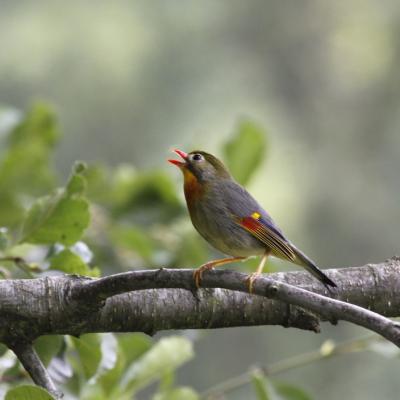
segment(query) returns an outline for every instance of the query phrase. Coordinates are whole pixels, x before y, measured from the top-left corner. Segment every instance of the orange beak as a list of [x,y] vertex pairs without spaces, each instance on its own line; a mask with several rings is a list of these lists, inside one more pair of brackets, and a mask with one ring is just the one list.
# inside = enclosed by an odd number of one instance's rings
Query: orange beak
[[169,159],[168,161],[173,164],[179,167],[180,168],[184,167],[186,164],[187,159],[188,155],[188,154],[180,150],[176,149],[173,151],[180,156],[185,162],[179,161],[181,160]]

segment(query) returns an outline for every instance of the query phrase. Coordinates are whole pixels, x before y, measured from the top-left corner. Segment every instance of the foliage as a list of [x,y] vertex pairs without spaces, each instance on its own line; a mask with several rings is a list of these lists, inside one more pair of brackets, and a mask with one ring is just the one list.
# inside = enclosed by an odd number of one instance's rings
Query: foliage
[[52,400],[53,398],[47,391],[43,389],[36,386],[28,385],[22,385],[18,387],[10,390],[9,390],[5,396],[5,400]]
[[258,400],[312,400],[303,390],[294,386],[269,380],[261,371],[255,370],[252,375],[252,381],[254,389]]
[[239,183],[244,184],[248,183],[249,180],[253,173],[259,166],[264,157],[266,147],[264,130],[260,126],[249,120],[242,120],[238,126],[235,136],[225,144],[224,149],[228,168]]
[[[143,265],[182,265],[186,263],[198,263],[207,257],[207,248],[193,233],[187,221],[186,212],[169,175],[159,170],[141,172],[130,166],[122,165],[110,170],[104,166],[76,163],[66,183],[60,186],[52,162],[54,150],[60,136],[56,118],[48,106],[39,103],[26,113],[7,134],[7,145],[0,155],[0,270],[3,277],[35,277],[54,272],[94,276],[111,271],[96,266],[115,265],[112,272]],[[159,383],[152,400],[197,400],[199,396],[194,389],[174,384],[175,371],[194,356],[192,341],[182,336],[169,336],[154,340],[141,333],[108,334],[87,334],[80,337],[42,336],[35,341],[35,348],[51,374],[69,398],[90,399],[132,399],[136,393],[155,382]],[[265,148],[263,130],[249,120],[239,124],[237,131],[225,146],[226,161],[239,182],[248,182],[262,160]],[[2,391],[9,389],[5,399],[51,399],[50,395],[42,389],[29,385],[15,386],[14,382],[23,384],[27,377],[10,352],[4,349],[1,360],[3,381],[0,385]],[[270,398],[264,378],[255,376],[254,383],[259,399]],[[274,387],[280,398],[302,398],[286,395],[278,386]]]
[[21,242],[40,244],[48,244],[59,243],[65,245],[72,245],[78,241],[89,224],[89,205],[87,200],[82,196],[85,189],[86,181],[82,174],[85,168],[79,164],[74,170],[65,188],[55,190],[53,194],[39,198],[33,204],[28,212],[23,226]]

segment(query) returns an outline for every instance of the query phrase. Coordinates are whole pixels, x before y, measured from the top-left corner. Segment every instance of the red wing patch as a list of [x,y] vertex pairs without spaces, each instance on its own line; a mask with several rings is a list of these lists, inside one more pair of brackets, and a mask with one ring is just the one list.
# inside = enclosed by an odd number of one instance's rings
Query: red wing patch
[[238,218],[238,223],[245,229],[266,245],[277,255],[284,259],[291,261],[295,261],[296,256],[294,252],[289,243],[288,243],[278,235],[278,234],[268,227],[268,225],[260,221],[261,215],[258,213],[253,213],[250,217]]

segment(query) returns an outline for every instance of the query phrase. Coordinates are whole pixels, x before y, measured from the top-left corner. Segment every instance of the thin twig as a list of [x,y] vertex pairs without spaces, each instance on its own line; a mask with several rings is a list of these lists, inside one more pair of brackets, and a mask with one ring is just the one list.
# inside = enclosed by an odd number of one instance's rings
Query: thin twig
[[336,344],[329,341],[325,342],[319,349],[304,353],[288,358],[279,361],[269,365],[256,367],[246,372],[219,383],[200,394],[200,399],[210,400],[232,391],[243,385],[250,383],[255,370],[266,376],[271,376],[313,363],[321,360],[356,351],[361,351],[367,349],[369,344],[375,341],[382,340],[378,335],[369,335],[364,337],[347,340]]
[[14,263],[17,267],[27,274],[30,278],[34,278],[35,277],[25,259],[21,257],[15,256],[6,256],[4,257],[0,257],[0,262],[10,262]]
[[299,306],[325,317],[334,324],[339,320],[344,320],[358,325],[371,330],[379,334],[400,348],[400,325],[397,323],[381,315],[353,304],[334,299],[280,282],[273,281],[264,278],[264,282],[256,282],[260,286],[256,292],[258,295],[264,291],[266,297],[278,299],[285,302]]
[[47,371],[41,360],[31,344],[26,342],[16,342],[9,345],[10,349],[14,352],[19,360],[31,377],[35,384],[44,388],[56,399],[61,399],[64,395],[59,391],[58,391]]

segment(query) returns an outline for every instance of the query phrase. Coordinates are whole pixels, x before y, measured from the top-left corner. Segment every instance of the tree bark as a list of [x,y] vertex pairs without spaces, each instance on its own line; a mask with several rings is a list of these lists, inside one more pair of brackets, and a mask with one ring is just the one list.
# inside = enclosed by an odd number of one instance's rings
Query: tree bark
[[[136,271],[95,279],[73,276],[49,276],[35,279],[7,280],[0,281],[0,342],[12,342],[16,337],[27,342],[45,334],[65,334],[78,335],[90,332],[116,332],[139,331],[151,334],[161,330],[211,328],[258,325],[281,325],[319,332],[319,320],[337,320],[324,313],[310,312],[285,302],[244,293],[246,275],[232,270],[215,270],[204,274],[202,285],[209,288],[195,291],[191,270],[160,270]],[[273,273],[266,276],[272,280],[282,282],[339,300],[354,304],[388,317],[400,317],[400,258],[393,258],[381,264],[324,271],[339,285],[337,289],[329,291],[306,272]],[[218,289],[220,285],[234,290]]]
[[206,329],[239,326],[264,325],[279,325],[320,332],[319,321],[327,320],[334,324],[340,319],[355,323],[377,332],[400,347],[400,326],[386,317],[400,317],[400,257],[395,257],[380,264],[351,268],[333,269],[324,272],[339,286],[333,289],[327,289],[306,272],[277,273],[265,275],[254,282],[252,295],[246,293],[248,275],[230,270],[215,270],[204,273],[201,290],[194,287],[193,270],[181,269],[132,271],[96,279],[69,275],[50,276],[34,279],[0,280],[0,340],[13,350],[35,383],[45,388],[57,399],[61,397],[31,344],[34,339],[42,335],[53,334],[68,334],[76,336],[91,332],[117,332],[140,331],[151,335],[160,330],[177,329]]

